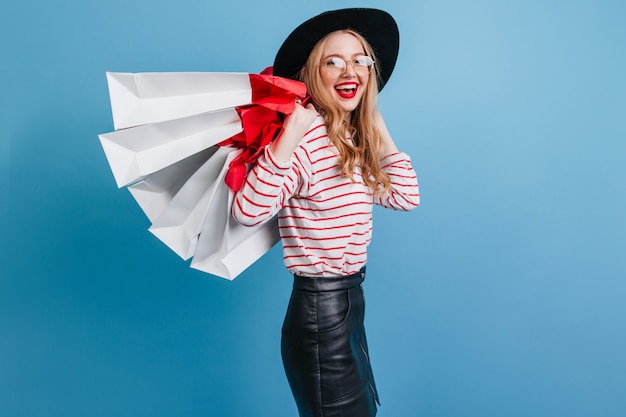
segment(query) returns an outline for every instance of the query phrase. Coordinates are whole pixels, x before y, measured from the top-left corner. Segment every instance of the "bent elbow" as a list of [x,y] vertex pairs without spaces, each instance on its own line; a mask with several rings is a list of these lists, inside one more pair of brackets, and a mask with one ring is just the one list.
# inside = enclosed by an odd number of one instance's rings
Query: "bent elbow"
[[410,211],[416,208],[420,205],[420,198],[419,194],[405,194],[400,198],[396,198],[397,208],[403,211]]
[[252,206],[248,207],[244,204],[242,205],[241,201],[235,198],[231,212],[232,216],[236,222],[244,226],[255,226],[266,222],[272,217],[270,212],[266,211],[260,212],[254,211]]
[[244,226],[253,226],[258,223],[258,219],[247,215],[240,209],[236,203],[235,203],[231,212],[233,217],[236,222]]

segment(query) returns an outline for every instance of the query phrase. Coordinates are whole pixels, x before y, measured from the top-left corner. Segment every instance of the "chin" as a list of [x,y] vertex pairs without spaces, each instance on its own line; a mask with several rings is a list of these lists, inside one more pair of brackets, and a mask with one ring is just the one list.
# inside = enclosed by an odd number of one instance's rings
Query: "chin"
[[354,100],[356,101],[351,101],[347,102],[343,101],[338,101],[338,105],[341,109],[347,113],[351,113],[353,111],[357,108],[360,101],[361,100]]

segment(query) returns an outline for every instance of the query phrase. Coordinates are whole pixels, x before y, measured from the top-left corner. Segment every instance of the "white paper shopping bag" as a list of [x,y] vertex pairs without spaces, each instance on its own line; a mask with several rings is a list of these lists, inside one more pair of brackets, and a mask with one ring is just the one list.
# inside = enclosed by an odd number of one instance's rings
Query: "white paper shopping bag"
[[99,135],[100,140],[118,187],[122,187],[127,185],[214,145],[242,131],[241,119],[233,108],[219,111],[211,112],[169,121],[160,122]]
[[222,179],[208,207],[192,261],[190,267],[231,280],[241,273],[275,245],[279,240],[278,224],[276,217],[267,223],[255,226],[245,226],[236,222],[231,213],[235,193],[222,182],[227,170],[223,170],[220,175]]
[[[195,269],[231,280],[235,278],[273,247],[280,240],[277,217],[264,224],[255,226],[244,226],[237,223],[231,215],[227,219],[224,233],[221,240],[217,240],[219,247],[210,246],[215,250],[211,252],[204,247],[205,240],[212,240],[201,231],[197,248],[190,266]],[[226,211],[230,211],[231,205],[226,206]],[[207,216],[207,220],[211,217]]]
[[202,113],[249,104],[253,98],[248,73],[189,72],[145,73],[121,73],[107,72],[107,77],[115,130],[136,126],[181,118]]
[[200,167],[206,163],[219,147],[213,146],[152,174],[149,175],[141,181],[126,187],[129,191],[146,215],[152,223],[164,212],[173,198],[180,190],[187,181]]
[[149,230],[183,259],[189,259],[194,253],[198,237],[209,206],[218,190],[224,185],[222,172],[230,154],[239,154],[238,150],[226,147],[220,147],[215,152],[187,181],[171,200],[163,212],[153,223]]

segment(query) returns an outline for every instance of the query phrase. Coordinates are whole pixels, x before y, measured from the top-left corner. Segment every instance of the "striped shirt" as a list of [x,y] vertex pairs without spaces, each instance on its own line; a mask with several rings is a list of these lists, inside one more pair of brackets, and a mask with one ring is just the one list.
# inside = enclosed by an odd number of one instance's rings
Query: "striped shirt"
[[374,203],[396,210],[409,210],[419,206],[419,194],[417,178],[407,154],[396,153],[380,158],[381,167],[391,178],[391,188],[387,193],[376,195],[363,181],[359,167],[354,170],[354,181],[341,175],[339,160],[328,137],[324,119],[319,115],[288,162],[282,162],[275,159],[267,146],[249,173],[242,189],[236,194],[233,206],[233,216],[240,224],[251,225],[264,223],[277,214],[285,264],[290,273],[307,276],[338,276],[356,273],[367,261],[367,247],[372,237],[372,209]]

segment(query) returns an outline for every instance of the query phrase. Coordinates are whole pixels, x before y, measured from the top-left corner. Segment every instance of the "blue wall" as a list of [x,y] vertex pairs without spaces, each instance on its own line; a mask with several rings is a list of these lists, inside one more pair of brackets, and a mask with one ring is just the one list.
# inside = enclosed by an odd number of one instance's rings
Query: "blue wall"
[[623,417],[626,412],[626,305],[626,162],[626,2],[616,1],[354,1],[180,1],[112,0],[107,2],[26,0],[5,6],[2,16],[2,86],[0,306],[0,415],[9,417],[182,416],[293,416],[297,414],[283,373],[279,352],[280,328],[291,285],[277,246],[232,283],[191,269],[146,230],[150,224],[127,191],[117,189],[96,135],[113,130],[104,71],[259,71],[271,63],[276,49],[294,26],[316,13],[340,7],[369,6],[386,8],[397,18],[403,39],[397,68],[379,103],[398,145],[412,156],[422,186],[423,206],[408,214],[377,210],[366,287],[368,336],[382,404],[380,417]]

